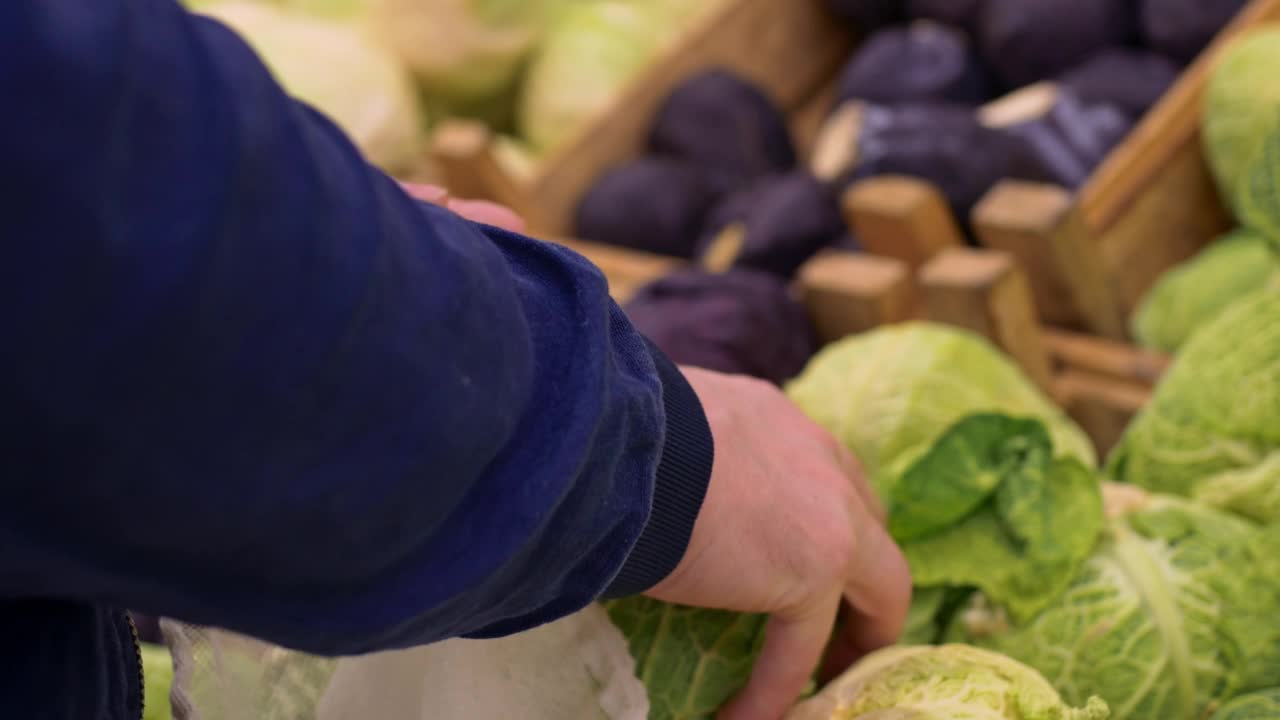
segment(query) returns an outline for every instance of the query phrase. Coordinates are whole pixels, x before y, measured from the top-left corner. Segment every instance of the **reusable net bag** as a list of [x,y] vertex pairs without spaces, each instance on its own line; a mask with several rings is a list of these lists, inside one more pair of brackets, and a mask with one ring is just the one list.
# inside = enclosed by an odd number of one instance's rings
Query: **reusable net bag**
[[600,606],[592,606],[578,613],[517,635],[491,640],[451,640],[412,649],[341,658],[325,658],[289,650],[221,630],[164,621],[160,624],[174,660],[174,677],[170,696],[174,720],[483,720],[488,718],[622,720],[646,720],[650,706],[623,637]]

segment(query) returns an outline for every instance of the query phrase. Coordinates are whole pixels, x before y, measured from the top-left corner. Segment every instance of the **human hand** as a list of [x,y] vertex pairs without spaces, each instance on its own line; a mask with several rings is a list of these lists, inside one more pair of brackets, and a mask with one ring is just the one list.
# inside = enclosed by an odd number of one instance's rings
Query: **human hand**
[[510,209],[495,203],[479,200],[468,200],[451,197],[448,191],[443,187],[427,184],[406,183],[402,182],[401,186],[408,194],[417,199],[446,207],[455,213],[469,220],[494,226],[514,232],[521,233],[525,231],[525,222]]
[[823,655],[842,597],[851,605],[848,621],[830,649],[845,662],[896,641],[904,625],[911,594],[911,581],[905,558],[885,530],[882,509],[851,454],[789,401],[776,387],[762,381],[690,368],[682,368],[707,413],[716,449],[710,484],[686,554],[674,572],[646,594],[659,600],[693,606],[770,614],[764,645],[747,686],[719,713],[720,720],[777,720],[796,700]]

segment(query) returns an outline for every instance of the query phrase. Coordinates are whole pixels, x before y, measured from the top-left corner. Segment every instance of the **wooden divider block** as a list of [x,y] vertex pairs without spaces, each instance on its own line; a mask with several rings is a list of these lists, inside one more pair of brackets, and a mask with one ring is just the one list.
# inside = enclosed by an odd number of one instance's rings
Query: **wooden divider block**
[[953,249],[941,253],[921,270],[919,278],[924,300],[925,316],[930,320],[956,325],[986,336],[1015,360],[1032,381],[1047,392],[1053,392],[1053,373],[1037,319],[1034,300],[1025,274],[1010,254],[1002,252],[964,249]]
[[1115,446],[1134,417],[1150,398],[1150,389],[1143,386],[1071,370],[1067,370],[1058,375],[1055,381],[1054,396],[1059,403],[1079,426],[1089,435],[1100,455],[1104,456]]
[[974,209],[973,225],[981,243],[989,248],[1010,253],[1026,271],[1041,317],[1049,324],[1083,328],[1104,337],[1123,340],[1127,335],[1125,316],[1115,290],[1110,285],[1101,257],[1069,192],[1059,186],[1019,181],[1003,181],[995,186]]
[[826,343],[851,334],[860,333],[881,325],[907,320],[913,316],[916,306],[916,295],[910,267],[896,259],[839,251],[827,251],[814,257],[801,268],[798,275],[801,294],[820,338]]
[[499,161],[495,137],[484,123],[466,120],[449,120],[441,124],[432,134],[430,156],[445,186],[456,197],[489,199],[506,205],[522,217],[530,227],[538,227],[541,220],[539,210],[528,202],[528,194],[517,185],[517,175]]
[[869,253],[900,259],[915,269],[943,250],[964,245],[963,236],[945,199],[938,190],[925,181],[904,176],[888,175],[865,179],[855,183],[841,199],[846,221],[856,234],[863,248]]
[[1073,370],[1099,377],[1152,388],[1167,369],[1171,361],[1170,357],[1164,354],[1134,346],[1080,334],[1045,328],[1044,335],[1046,346],[1060,369]]

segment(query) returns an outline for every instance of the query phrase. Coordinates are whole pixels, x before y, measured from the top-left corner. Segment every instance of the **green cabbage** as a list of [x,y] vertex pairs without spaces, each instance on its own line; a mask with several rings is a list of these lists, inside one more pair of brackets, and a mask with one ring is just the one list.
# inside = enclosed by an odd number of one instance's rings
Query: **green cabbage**
[[1280,717],[1280,689],[1271,689],[1242,696],[1224,705],[1211,716],[1210,720],[1274,720]]
[[950,597],[978,588],[1020,622],[1031,619],[1066,589],[1093,548],[1103,527],[1101,490],[1095,473],[1070,456],[1056,459],[1046,427],[1037,420],[982,413],[965,417],[945,432],[932,447],[893,484],[888,510],[888,528],[906,556],[918,595],[913,601],[910,638],[931,640],[922,616],[932,611],[937,629],[944,625]]
[[517,121],[520,134],[538,150],[545,151],[561,143],[585,122],[606,107],[624,85],[664,47],[673,31],[668,13],[662,12],[662,6],[633,0],[598,0],[577,5],[562,15],[532,59],[518,102]]
[[1057,454],[1077,459],[1090,468],[1096,464],[1096,454],[1087,436],[1052,402],[1030,383],[1005,355],[976,334],[942,325],[914,322],[879,328],[829,345],[816,355],[802,374],[786,386],[788,395],[806,414],[841,440],[861,461],[876,492],[886,501],[890,496],[893,482],[955,422],[972,413],[995,412],[1044,421]]
[[407,172],[417,164],[425,136],[425,123],[411,79],[391,53],[374,42],[358,22],[324,18],[270,4],[227,0],[201,6],[199,12],[215,17],[237,31],[253,47],[286,91],[330,117],[355,143],[370,162],[391,173]]
[[1165,352],[1176,352],[1196,328],[1215,317],[1225,308],[1237,300],[1280,279],[1280,257],[1273,253],[1267,241],[1253,230],[1239,229],[1220,239],[1193,258],[1166,272],[1147,294],[1133,316],[1132,332],[1141,345]]
[[172,658],[169,649],[163,646],[140,642],[143,666],[144,694],[144,707],[143,720],[169,720],[172,716],[169,696],[174,674]]
[[1191,336],[1141,412],[1135,418],[1108,459],[1107,472],[1112,478],[1161,492],[1183,495],[1263,521],[1280,520],[1280,289],[1261,290],[1233,304]]
[[946,645],[937,647],[892,647],[869,655],[812,698],[798,705],[786,716],[788,720],[1105,720],[1110,716],[1105,701],[1090,697],[1081,708],[1070,708],[1044,678],[1030,668],[1000,654],[962,645]]
[[1242,222],[1259,233],[1276,255],[1280,257],[1280,104],[1272,108],[1262,145],[1247,160],[1238,203],[1238,213]]
[[1116,717],[1135,720],[1197,720],[1222,699],[1280,682],[1280,631],[1274,622],[1280,606],[1273,569],[1278,548],[1275,533],[1263,533],[1246,520],[1180,498],[1150,494],[1128,485],[1108,488],[1108,527],[1100,543],[1068,590],[1030,622],[1018,623],[978,592],[960,612],[946,637],[971,642],[1002,652],[1038,670],[1072,703],[1097,694],[1109,704]]
[[1216,64],[1206,88],[1202,136],[1205,153],[1223,194],[1233,208],[1240,212],[1242,187],[1250,162],[1258,153],[1280,106],[1280,83],[1275,82],[1276,67],[1280,67],[1280,25],[1267,25],[1239,37],[1227,47]]
[[716,710],[745,685],[762,645],[767,616],[679,606],[640,596],[603,603],[611,619],[627,638],[629,650],[636,663],[636,672],[646,689],[650,702],[649,720],[687,720],[713,717]]

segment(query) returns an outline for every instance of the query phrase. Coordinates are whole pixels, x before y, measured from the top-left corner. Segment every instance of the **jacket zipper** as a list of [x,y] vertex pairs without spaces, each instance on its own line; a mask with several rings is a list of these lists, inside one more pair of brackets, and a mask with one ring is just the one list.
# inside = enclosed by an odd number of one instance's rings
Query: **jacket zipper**
[[127,610],[124,614],[130,630],[133,645],[140,692],[140,708],[137,720],[142,720],[145,716],[145,711],[147,699],[146,695],[145,676],[141,644],[139,634],[136,625]]

